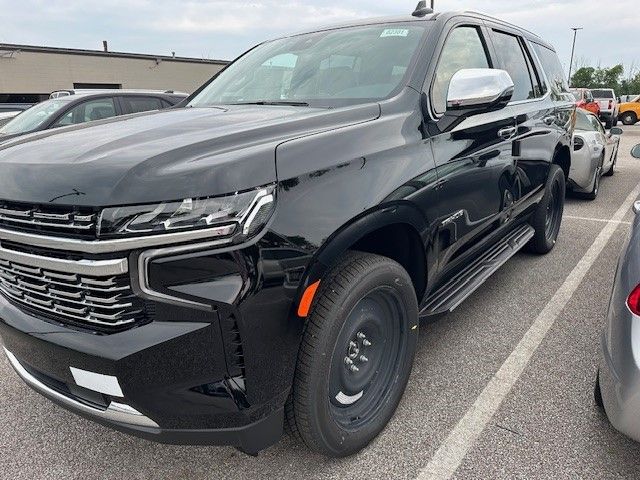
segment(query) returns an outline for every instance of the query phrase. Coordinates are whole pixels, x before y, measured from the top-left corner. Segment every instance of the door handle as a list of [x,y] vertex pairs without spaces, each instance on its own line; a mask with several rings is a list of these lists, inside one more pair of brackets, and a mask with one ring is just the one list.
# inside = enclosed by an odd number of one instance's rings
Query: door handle
[[503,139],[508,139],[514,136],[517,130],[515,126],[513,127],[507,127],[502,129],[498,131],[498,136]]

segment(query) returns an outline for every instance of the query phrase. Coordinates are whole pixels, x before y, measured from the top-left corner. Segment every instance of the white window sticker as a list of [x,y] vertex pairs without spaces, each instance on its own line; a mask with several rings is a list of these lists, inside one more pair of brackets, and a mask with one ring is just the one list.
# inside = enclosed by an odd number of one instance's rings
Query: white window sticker
[[389,37],[407,37],[409,33],[409,29],[386,29],[381,33],[380,38]]

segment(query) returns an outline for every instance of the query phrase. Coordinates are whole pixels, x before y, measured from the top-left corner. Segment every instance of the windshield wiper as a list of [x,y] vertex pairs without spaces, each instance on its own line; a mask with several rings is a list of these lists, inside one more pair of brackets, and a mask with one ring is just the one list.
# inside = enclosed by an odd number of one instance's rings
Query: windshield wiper
[[252,101],[244,102],[228,103],[228,105],[275,105],[296,106],[309,106],[308,102],[299,101],[295,101],[277,100],[273,101],[263,100],[258,101]]

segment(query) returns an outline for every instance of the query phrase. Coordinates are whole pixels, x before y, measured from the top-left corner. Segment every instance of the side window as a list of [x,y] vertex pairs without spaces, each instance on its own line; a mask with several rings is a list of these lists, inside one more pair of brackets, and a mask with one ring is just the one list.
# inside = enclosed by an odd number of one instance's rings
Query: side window
[[135,113],[153,110],[157,110],[163,108],[163,106],[159,98],[151,97],[121,97],[124,102],[128,107],[128,111],[131,113]]
[[536,98],[540,96],[540,89],[537,80],[533,81],[535,77],[532,73],[530,63],[524,50],[520,39],[516,36],[494,30],[493,35],[494,46],[502,67],[509,73],[514,83],[514,93],[511,101],[518,101]]
[[533,42],[533,47],[545,71],[547,77],[551,85],[550,86],[552,93],[556,98],[561,97],[568,92],[569,88],[564,71],[556,54],[553,50],[539,44]]
[[458,70],[469,68],[489,68],[490,66],[485,47],[481,38],[478,28],[468,26],[455,28],[448,36],[443,47],[437,66],[431,91],[431,101],[435,112],[441,114],[445,112],[448,87],[451,79]]
[[57,127],[83,123],[85,122],[104,119],[112,117],[116,115],[115,107],[113,99],[109,98],[102,98],[91,100],[78,104],[60,118],[53,126]]

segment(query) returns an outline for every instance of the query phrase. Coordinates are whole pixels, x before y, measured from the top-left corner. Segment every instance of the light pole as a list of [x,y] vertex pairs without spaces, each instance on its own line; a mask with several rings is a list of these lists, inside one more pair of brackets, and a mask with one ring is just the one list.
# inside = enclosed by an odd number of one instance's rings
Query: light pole
[[573,40],[569,70],[569,76],[568,81],[570,87],[571,85],[571,78],[574,55],[577,32],[583,29],[582,27],[573,27],[570,29],[572,29],[574,33]]

